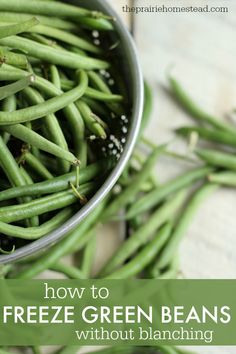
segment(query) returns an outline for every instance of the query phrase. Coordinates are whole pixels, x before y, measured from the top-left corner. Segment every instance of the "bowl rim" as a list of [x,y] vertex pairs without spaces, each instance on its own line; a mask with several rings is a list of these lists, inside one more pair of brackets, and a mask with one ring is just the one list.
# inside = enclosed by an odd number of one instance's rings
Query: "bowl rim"
[[128,52],[126,54],[129,59],[130,67],[132,78],[132,87],[134,102],[132,109],[132,119],[124,150],[117,164],[100,188],[82,209],[80,210],[61,226],[52,232],[16,250],[14,253],[6,255],[0,255],[0,264],[5,264],[18,261],[19,260],[47,250],[48,249],[62,239],[69,232],[75,227],[102,201],[112,188],[117,181],[130,157],[137,139],[141,122],[143,107],[144,93],[142,72],[135,44],[131,35],[123,22],[116,12],[106,0],[96,0],[99,7],[103,9],[103,11],[115,18],[114,26],[125,47]]

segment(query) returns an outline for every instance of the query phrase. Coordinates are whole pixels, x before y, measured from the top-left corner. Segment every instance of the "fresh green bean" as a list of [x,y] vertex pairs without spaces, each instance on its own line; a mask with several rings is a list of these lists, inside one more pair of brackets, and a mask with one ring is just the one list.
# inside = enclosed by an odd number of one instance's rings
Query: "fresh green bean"
[[85,279],[84,276],[83,272],[76,268],[76,267],[59,262],[57,262],[50,266],[50,270],[52,270],[61,273],[65,275],[69,278],[74,279]]
[[55,65],[50,65],[49,69],[50,73],[51,80],[54,85],[59,89],[61,89],[61,82],[60,75],[58,69]]
[[21,109],[14,112],[0,112],[0,125],[15,124],[24,122],[29,121],[43,117],[48,114],[53,113],[65,107],[69,104],[77,100],[83,95],[85,90],[87,86],[87,76],[84,71],[79,71],[79,80],[80,84],[72,90],[57,97],[54,97],[36,106]]
[[126,215],[126,218],[130,219],[134,216],[139,214],[157,205],[162,201],[168,196],[173,193],[205,177],[213,171],[210,167],[198,167],[198,168],[191,170],[168,182],[164,184],[159,186],[154,190],[148,193],[142,197],[132,206],[131,206]]
[[[47,212],[47,213],[51,211],[57,210],[72,205],[78,201],[78,196],[75,195],[73,191],[69,190],[64,192],[60,192],[46,197],[39,198],[30,202],[19,205],[6,207],[2,207],[0,211],[0,221],[8,223],[26,219],[36,215],[41,215]],[[79,187],[79,191],[81,195],[89,193],[94,190],[96,183],[89,183],[85,185]]]
[[131,277],[137,274],[142,271],[145,267],[153,261],[154,257],[156,257],[159,253],[169,237],[172,229],[172,225],[167,223],[158,231],[156,236],[130,261],[123,266],[107,276],[106,278],[113,279],[123,279]]
[[[152,169],[153,168],[158,156],[159,156],[161,152],[165,149],[166,145],[161,145],[157,147],[156,147],[150,155],[145,163],[142,168],[142,171],[135,176],[128,187],[126,188],[117,196],[116,197],[113,202],[112,201],[104,214],[103,219],[106,220],[115,215],[120,209],[120,208],[124,207],[130,202],[131,202],[138,192],[139,192],[140,188],[143,184],[149,177]],[[135,203],[135,207],[136,205],[138,203]]]
[[229,169],[230,170],[236,170],[236,156],[233,154],[227,152],[221,152],[216,150],[206,149],[195,149],[196,154],[204,161],[213,166],[220,167],[224,167]]
[[194,102],[192,100],[182,87],[177,80],[170,76],[169,81],[172,93],[184,109],[194,118],[198,121],[203,123],[205,122],[209,124],[211,126],[218,129],[228,132],[236,134],[236,129],[220,120],[212,116],[205,112]]
[[[113,93],[112,92],[110,88],[100,76],[100,75],[93,71],[89,71],[88,74],[89,79],[91,83],[95,88],[104,93],[109,95]],[[106,102],[107,107],[113,112],[118,115],[120,115],[124,112],[122,107],[116,103],[114,102],[108,102],[110,101]]]
[[[51,115],[46,115],[44,118],[45,126],[47,130],[47,132],[51,140],[56,144],[63,149],[68,151],[68,146],[62,130],[55,115],[53,114],[49,114]],[[40,94],[40,93],[35,90],[31,88],[28,89],[23,91],[23,92],[25,96],[31,103],[36,104],[43,103],[44,101],[43,97]],[[67,161],[59,159],[58,164],[59,162],[60,170],[63,174],[69,171],[69,165]],[[58,76],[59,81],[58,83],[60,86],[60,80]],[[57,70],[55,66],[54,68],[54,73],[56,69]]]
[[33,30],[32,29],[32,27],[37,25],[38,23],[39,25],[39,20],[35,17],[31,19],[24,22],[19,23],[5,26],[0,25],[0,39],[3,38],[4,38],[21,33],[26,31],[29,29]]
[[236,187],[236,173],[234,172],[229,171],[225,171],[223,172],[219,172],[211,174],[208,177],[209,182],[219,184],[230,187]]
[[78,101],[77,100],[76,105],[80,112],[87,128],[94,134],[102,139],[106,139],[107,136],[105,131],[102,125],[98,121],[88,105],[84,102],[80,101]]
[[236,147],[236,139],[234,134],[223,130],[209,129],[201,127],[183,127],[176,130],[176,133],[181,136],[186,137],[190,136],[190,134],[194,132],[198,134],[200,138],[217,143],[228,145],[234,147]]
[[[39,20],[40,24],[69,31],[72,30],[76,30],[78,26],[72,22],[66,21],[62,19],[50,16],[51,17],[45,16],[41,16],[37,14],[37,19]],[[27,21],[31,19],[32,18],[32,14],[21,13],[17,12],[8,12],[0,11],[0,22],[3,23],[5,22],[10,23],[16,23],[19,21]]]
[[77,165],[79,163],[76,157],[70,152],[58,146],[32,130],[21,124],[17,124],[13,125],[5,126],[2,128],[13,136],[16,137],[21,140],[40,149],[58,157],[62,159],[64,159],[72,164]]
[[217,189],[218,185],[211,184],[207,184],[202,187],[197,191],[189,202],[185,210],[182,214],[176,227],[167,245],[163,250],[158,260],[158,267],[161,269],[165,268],[171,261],[172,257],[175,252],[187,229],[194,215],[203,201]]
[[33,155],[27,151],[25,151],[21,157],[20,160],[21,164],[22,162],[26,162],[37,174],[38,175],[45,179],[49,179],[53,178],[53,176],[37,158]]
[[0,232],[5,235],[7,236],[24,239],[29,240],[35,240],[40,238],[51,232],[56,229],[60,226],[64,224],[69,218],[69,217],[73,215],[72,211],[70,208],[66,208],[61,211],[55,216],[48,221],[36,227],[27,227],[27,228],[14,225],[11,225],[0,221]]
[[[19,13],[29,13],[39,15],[55,15],[55,4],[46,1],[34,0],[29,1],[27,0],[14,0],[14,2],[9,1],[5,0],[0,0],[0,11],[7,11]],[[58,17],[69,17],[88,16],[93,14],[88,10],[70,5],[57,2],[57,13],[56,13]]]
[[12,36],[5,39],[0,39],[0,45],[15,48],[24,52],[27,52],[29,56],[31,56],[47,62],[65,67],[72,69],[83,69],[87,70],[98,69],[105,69],[109,67],[108,62],[98,59],[86,57],[78,54],[72,53],[68,51],[55,48],[35,42],[26,38],[14,36]]
[[16,93],[22,90],[33,83],[35,79],[33,75],[31,75],[29,76],[24,78],[17,81],[17,82],[0,87],[0,100],[1,100],[15,94]]
[[88,51],[92,53],[97,53],[95,54],[101,53],[101,50],[90,42],[82,38],[81,38],[77,35],[55,28],[53,28],[49,26],[42,25],[38,25],[36,26],[29,31],[32,33],[37,33],[42,34],[46,36],[66,43],[77,47],[83,50]]
[[31,279],[43,271],[47,269],[52,265],[59,260],[65,255],[72,249],[79,244],[82,238],[87,236],[87,233],[92,227],[103,210],[104,206],[104,203],[100,203],[100,205],[92,212],[87,216],[85,220],[81,223],[64,239],[59,243],[54,246],[45,254],[40,257],[37,261],[33,263],[31,267],[26,269],[21,272],[17,274],[17,278],[24,279]]
[[[25,183],[28,185],[33,183],[33,181],[31,177],[23,167],[21,165],[20,170],[22,175],[25,180]],[[39,220],[38,216],[33,216],[35,217],[31,217],[29,221],[29,226],[36,227],[39,225]],[[32,200],[33,199],[28,197],[27,200],[25,197],[25,202],[28,201]]]
[[[2,201],[25,196],[35,196],[48,194],[60,192],[64,190],[68,189],[69,183],[76,184],[76,174],[74,170],[73,172],[57,177],[55,177],[49,180],[41,182],[26,186],[11,188],[0,192],[0,201]],[[102,177],[104,173],[106,174],[111,166],[109,168],[109,164],[106,160],[102,160],[97,163],[92,164],[88,166],[80,171],[80,183],[84,184],[94,179],[98,174]],[[4,188],[8,187],[4,183]]]
[[15,66],[20,68],[27,69],[28,67],[28,62],[26,56],[22,54],[12,52],[3,48],[4,47],[0,47],[0,69],[2,65],[2,64],[6,63],[7,64]]
[[119,266],[127,259],[137,251],[142,245],[146,244],[150,239],[153,233],[169,219],[171,215],[177,211],[181,206],[186,195],[186,191],[181,191],[175,196],[169,200],[162,206],[152,213],[149,219],[137,230],[133,233],[129,239],[125,241],[116,254],[111,257],[111,258],[101,271],[99,276],[103,276],[109,274]]

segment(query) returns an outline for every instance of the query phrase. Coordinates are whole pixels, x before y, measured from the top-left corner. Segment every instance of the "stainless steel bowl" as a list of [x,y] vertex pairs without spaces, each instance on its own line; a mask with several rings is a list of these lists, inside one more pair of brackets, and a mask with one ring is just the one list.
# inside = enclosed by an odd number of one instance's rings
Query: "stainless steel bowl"
[[132,152],[138,133],[140,125],[143,106],[143,80],[137,53],[133,40],[130,34],[109,4],[104,0],[89,0],[89,2],[84,0],[73,0],[69,1],[66,1],[78,6],[80,5],[89,7],[95,10],[101,11],[117,19],[114,24],[117,33],[120,41],[123,60],[125,66],[126,78],[132,107],[131,108],[130,126],[126,144],[123,153],[116,166],[101,187],[97,192],[82,209],[78,212],[62,226],[56,230],[40,239],[24,246],[18,249],[13,253],[8,255],[0,255],[0,263],[6,263],[15,262],[21,259],[46,250],[60,240],[86,217],[101,201],[109,192],[117,181],[123,170]]

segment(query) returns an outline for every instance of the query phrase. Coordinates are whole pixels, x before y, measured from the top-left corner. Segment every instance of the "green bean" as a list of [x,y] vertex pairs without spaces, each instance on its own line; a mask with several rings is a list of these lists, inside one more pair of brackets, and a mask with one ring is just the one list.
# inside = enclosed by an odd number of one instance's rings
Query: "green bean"
[[207,123],[213,127],[228,132],[236,134],[236,129],[235,129],[222,121],[221,121],[213,116],[212,116],[205,112],[199,107],[192,100],[184,90],[175,78],[170,77],[169,80],[172,92],[175,97],[184,109],[194,118],[198,121]]
[[0,67],[1,69],[1,65],[5,63],[21,68],[26,69],[28,68],[28,62],[26,56],[22,54],[15,53],[5,49],[2,47],[0,47]]
[[38,33],[66,43],[77,47],[89,52],[96,53],[96,54],[101,53],[101,50],[90,42],[82,38],[81,38],[77,35],[58,29],[43,25],[38,25],[36,26],[29,31],[33,33]]
[[234,172],[229,171],[226,171],[222,172],[216,172],[218,173],[211,174],[208,176],[208,180],[212,183],[220,184],[225,186],[232,187],[236,187],[236,173]]
[[[0,135],[0,152],[1,150],[0,159],[0,165],[5,173],[12,186],[25,186],[26,184],[25,180],[15,160],[7,146],[4,143]],[[31,198],[25,197],[22,200],[20,197],[19,202],[23,201],[27,202],[31,200]],[[30,220],[26,220],[26,225],[31,225],[31,224]]]
[[1,100],[15,94],[16,93],[22,90],[33,83],[35,79],[33,75],[31,75],[18,81],[14,83],[10,84],[0,87],[0,100]]
[[50,73],[51,80],[54,85],[59,89],[61,89],[61,82],[59,72],[56,66],[54,65],[50,65],[49,69]]
[[219,167],[223,167],[227,168],[231,170],[236,170],[236,159],[235,155],[229,153],[208,149],[195,149],[196,154],[204,161],[213,166]]
[[159,346],[157,347],[160,351],[161,349],[161,354],[178,354],[175,348],[173,347],[163,346]]
[[[73,191],[69,190],[64,192],[60,192],[52,195],[36,199],[30,202],[19,205],[6,207],[2,207],[0,211],[0,221],[8,223],[26,219],[36,215],[40,215],[69,206],[77,202],[78,198]],[[85,185],[79,187],[79,191],[81,195],[89,193],[95,188],[96,184],[94,183],[89,183]]]
[[107,136],[105,131],[102,125],[98,121],[92,112],[90,108],[86,103],[81,101],[77,101],[76,104],[81,114],[87,128],[91,132],[102,139],[106,139]]
[[104,93],[89,87],[88,87],[85,92],[85,96],[104,102],[120,102],[124,99],[123,98],[121,95],[109,94]]
[[190,134],[194,132],[198,134],[200,138],[217,143],[228,145],[234,147],[236,147],[236,140],[235,135],[229,132],[227,132],[223,130],[217,130],[209,129],[201,127],[183,127],[176,130],[176,133],[184,137],[188,137]]
[[[23,12],[39,15],[55,15],[55,4],[46,1],[34,0],[29,1],[27,0],[14,0],[14,2],[9,1],[5,0],[0,0],[0,11],[7,11],[21,13],[25,13]],[[57,13],[56,13],[58,17],[69,17],[88,16],[93,14],[88,10],[70,5],[57,2]]]
[[4,38],[21,33],[26,31],[29,29],[33,30],[32,29],[32,27],[37,25],[38,23],[39,25],[39,20],[35,17],[27,21],[11,25],[3,26],[1,24],[0,29],[0,39],[3,38]]
[[207,184],[200,188],[197,191],[189,202],[185,210],[182,214],[176,227],[172,234],[167,246],[165,247],[158,260],[158,267],[161,269],[165,268],[170,262],[173,256],[189,225],[194,215],[203,201],[219,187],[216,185],[211,185]]
[[151,272],[152,278],[159,279],[174,279],[177,277],[179,270],[179,260],[178,258],[174,253],[173,258],[170,263],[167,267],[165,267],[164,271],[160,269],[158,263],[158,259],[156,262],[153,266],[151,270]]
[[88,242],[85,248],[83,253],[83,257],[81,267],[81,271],[85,279],[90,278],[93,264],[94,260],[95,253],[96,249],[96,235],[94,235]]
[[65,67],[72,69],[84,69],[88,70],[95,69],[105,69],[109,67],[109,64],[105,61],[98,59],[91,58],[87,57],[64,50],[57,49],[46,45],[40,44],[26,38],[14,36],[12,36],[5,39],[0,39],[0,45],[15,48],[24,52],[27,52],[29,56],[31,56],[47,62]]
[[99,276],[103,276],[108,274],[114,270],[119,266],[127,259],[137,251],[142,245],[146,244],[150,239],[153,233],[168,220],[170,216],[179,209],[186,195],[186,191],[181,191],[175,196],[169,200],[162,206],[152,213],[149,219],[142,226],[132,234],[130,238],[123,243],[117,253],[111,257],[111,258],[101,271]]
[[91,29],[96,29],[100,31],[110,31],[114,29],[112,23],[103,18],[97,18],[97,19],[89,17],[82,17],[82,16],[77,18],[78,22],[85,26],[87,28]]
[[69,104],[77,100],[83,95],[85,90],[87,86],[87,76],[83,70],[79,74],[79,80],[80,84],[72,90],[57,97],[52,98],[36,106],[21,109],[14,112],[0,112],[0,125],[15,124],[24,122],[29,121],[43,117],[48,114],[53,113],[65,107]]
[[[76,30],[78,26],[75,24],[68,21],[66,21],[62,19],[54,17],[41,16],[37,14],[37,19],[39,20],[40,24],[52,27],[54,28],[58,28],[66,30]],[[19,21],[27,21],[31,19],[32,18],[32,14],[9,12],[0,11],[0,22],[5,23],[3,22],[11,23],[15,23]]]
[[[49,114],[51,115],[46,115],[44,118],[45,126],[49,135],[50,139],[57,145],[63,149],[68,151],[68,146],[62,130],[55,115],[53,114]],[[23,92],[25,96],[30,102],[34,104],[38,104],[44,102],[44,100],[40,93],[35,90],[31,88],[28,89],[23,91]],[[58,161],[60,168],[61,173],[65,173],[69,171],[69,164],[64,160],[59,159],[61,160]],[[54,72],[56,69],[56,67],[54,67]]]
[[5,144],[7,145],[10,139],[11,135],[9,133],[5,132],[3,132],[2,137]]
[[[88,74],[89,79],[92,85],[100,91],[104,93],[109,95],[113,93],[112,92],[110,88],[100,76],[95,72],[93,71],[89,71]],[[107,107],[113,112],[119,115],[123,114],[123,109],[124,108],[120,107],[117,103],[109,102],[110,101],[106,102]]]
[[62,148],[48,140],[42,136],[23,125],[19,124],[14,124],[16,125],[5,126],[2,128],[13,136],[23,141],[40,149],[58,157],[62,159],[64,159],[72,164],[77,165],[79,163],[75,156],[70,152]]
[[[84,123],[80,114],[77,108],[73,103],[63,108],[64,113],[66,117],[71,128],[71,132],[73,136],[75,153],[76,156],[83,157],[84,155],[84,150],[86,147],[86,143],[84,140]],[[64,93],[55,87],[52,83],[40,77],[36,76],[35,86],[45,94],[50,97],[58,96]],[[16,69],[10,66],[4,64],[4,72],[0,69],[0,79],[9,80],[13,80],[18,79],[24,77],[27,73],[19,69]],[[81,157],[81,167],[85,165]]]
[[72,232],[68,234],[66,238],[59,243],[54,246],[45,254],[40,257],[37,261],[33,263],[31,267],[17,274],[17,278],[24,279],[31,279],[43,271],[47,269],[52,265],[59,260],[77,245],[77,247],[83,237],[86,239],[87,233],[92,227],[102,212],[104,207],[104,203],[100,203],[100,205],[91,212],[82,223],[79,224]]
[[[157,158],[164,149],[165,149],[166,145],[161,145],[157,147],[156,147],[150,155],[145,163],[142,168],[142,171],[135,176],[128,187],[123,190],[114,200],[114,201],[110,203],[109,207],[105,212],[102,219],[106,220],[115,215],[120,209],[120,208],[124,207],[130,202],[131,202],[138,192],[139,192],[140,188],[143,184],[149,177],[150,176],[150,172],[154,166],[155,162],[156,162]],[[136,207],[136,202],[135,205]]]
[[57,272],[62,273],[68,277],[68,278],[75,279],[84,279],[84,275],[83,272],[76,268],[76,267],[59,262],[57,262],[50,266],[50,270],[56,271]]
[[[21,165],[20,170],[22,175],[25,180],[25,183],[28,185],[33,183],[33,181],[31,177],[23,167]],[[29,226],[36,227],[39,225],[39,220],[38,216],[33,216],[35,217],[31,217],[29,221]],[[32,198],[29,198],[25,199],[25,201],[29,201],[33,199]]]
[[[64,190],[68,189],[69,183],[76,184],[76,174],[74,170],[73,172],[57,177],[55,177],[49,180],[41,182],[26,186],[11,188],[0,192],[0,201],[2,201],[25,196],[35,196],[48,194],[60,192]],[[98,175],[102,175],[108,171],[111,166],[109,168],[109,164],[106,160],[102,160],[97,163],[92,164],[81,170],[80,175],[80,183],[83,184],[88,182],[95,178]],[[4,183],[3,186],[5,188],[7,187]]]
[[33,155],[27,151],[25,151],[21,157],[20,160],[20,162],[26,162],[37,174],[45,179],[49,179],[53,178],[53,176],[37,158]]
[[162,201],[168,196],[173,193],[207,176],[213,170],[209,167],[198,167],[198,168],[191,170],[164,184],[159,186],[155,189],[142,197],[132,206],[131,206],[126,215],[127,220],[132,218],[132,217],[141,213],[157,205]]
[[107,276],[106,278],[113,279],[122,279],[129,278],[136,275],[144,269],[147,265],[151,263],[153,259],[157,256],[166,242],[170,235],[172,228],[171,224],[166,224],[159,230],[155,236],[134,258],[123,266]]
[[[123,101],[123,97],[122,95],[114,94],[110,91],[109,92],[101,91],[95,89],[90,87],[88,87],[85,92],[85,96],[89,98],[90,98],[104,102],[119,102]],[[62,88],[66,90],[69,90],[73,88],[74,86],[74,82],[69,80],[62,80]]]
[[69,218],[69,217],[73,215],[72,211],[70,208],[66,208],[61,211],[55,216],[48,221],[36,227],[26,227],[28,228],[8,224],[1,221],[0,222],[0,232],[5,235],[8,236],[22,239],[31,240],[35,240],[40,238],[53,231],[66,222]]

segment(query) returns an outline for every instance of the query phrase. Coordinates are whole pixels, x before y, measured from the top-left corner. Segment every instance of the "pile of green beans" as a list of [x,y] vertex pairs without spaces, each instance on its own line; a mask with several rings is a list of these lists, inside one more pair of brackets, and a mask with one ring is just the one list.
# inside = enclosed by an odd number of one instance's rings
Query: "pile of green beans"
[[[0,194],[0,253],[9,253],[31,241],[42,237],[61,226],[95,194],[121,155],[126,137],[123,127],[128,131],[130,108],[125,99],[126,93],[121,89],[117,79],[112,73],[116,71],[116,58],[118,51],[110,50],[116,40],[113,25],[113,19],[102,13],[71,5],[59,0],[22,0],[10,1],[0,0],[0,177],[1,183]],[[86,260],[84,273],[88,274],[88,265]],[[126,123],[120,118],[125,117]]]

